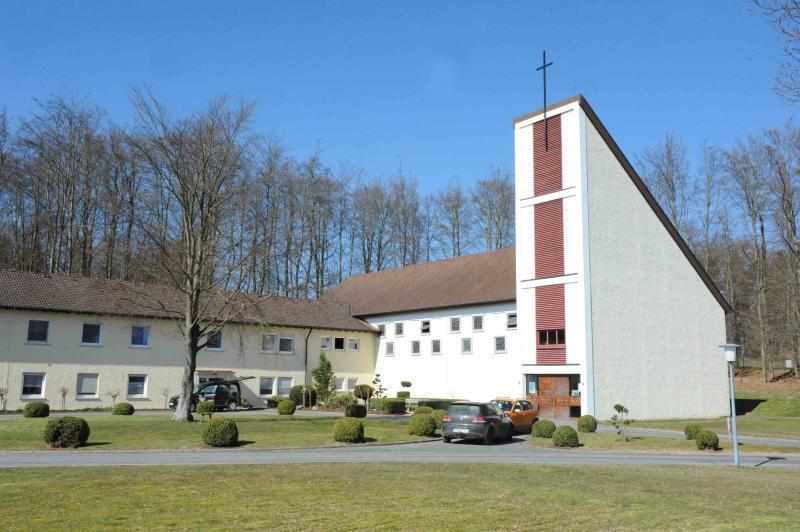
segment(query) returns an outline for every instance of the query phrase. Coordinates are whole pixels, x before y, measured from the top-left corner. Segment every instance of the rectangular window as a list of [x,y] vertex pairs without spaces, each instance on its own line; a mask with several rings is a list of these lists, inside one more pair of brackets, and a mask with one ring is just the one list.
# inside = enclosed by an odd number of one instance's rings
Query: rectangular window
[[47,343],[49,339],[49,321],[43,320],[29,320],[28,323],[27,338],[27,342],[42,343]]
[[357,378],[348,378],[347,381],[347,390],[350,391],[354,390],[357,384]]
[[131,331],[131,346],[138,347],[149,347],[150,343],[150,326],[132,326]]
[[259,396],[272,396],[274,393],[274,377],[261,377],[259,383]]
[[394,356],[394,346],[393,342],[386,342],[386,350],[385,352],[386,356]]
[[332,345],[332,338],[330,337],[321,337],[320,340],[320,348],[323,350],[330,350]]
[[378,326],[380,337],[385,337],[385,331],[386,329],[384,324],[382,324]]
[[473,331],[482,331],[483,329],[483,316],[473,316],[472,323],[472,327]]
[[335,387],[337,391],[341,392],[345,391],[345,386],[346,382],[344,378],[340,378],[339,377],[335,378]]
[[459,332],[460,330],[460,318],[451,318],[450,321],[450,331],[453,332]]
[[273,353],[277,351],[277,335],[273,333],[263,333],[261,340],[261,351],[268,353]]
[[461,343],[461,348],[462,354],[471,354],[472,352],[472,345],[471,338],[462,338]]
[[565,329],[551,329],[547,330],[538,330],[538,343],[540,346],[557,345],[561,345],[565,344]]
[[515,313],[509,313],[507,316],[507,329],[516,329],[517,327],[517,314]]
[[77,397],[83,398],[98,397],[98,379],[99,375],[96,373],[78,373],[77,379],[76,392]]
[[289,393],[292,386],[292,377],[278,377],[278,386],[277,395],[284,396],[288,396]]
[[351,351],[359,351],[359,340],[356,338],[351,338],[349,339],[348,340],[348,350]]
[[413,355],[419,355],[420,353],[420,342],[418,341],[412,341],[411,344],[411,351]]
[[494,353],[506,353],[506,340],[505,336],[498,336],[494,338]]
[[440,341],[441,340],[436,339],[431,341],[431,353],[435,355],[437,354],[441,354]]
[[147,392],[147,375],[129,375],[128,379],[127,396],[132,397],[145,397]]
[[294,336],[281,336],[279,340],[279,352],[282,354],[294,354]]
[[97,323],[84,323],[82,330],[81,345],[100,345],[101,337],[101,325]]
[[210,349],[214,349],[221,350],[223,345],[222,340],[222,331],[212,331],[207,334],[207,343],[206,348]]
[[22,397],[44,397],[44,391],[45,373],[23,373]]
[[341,351],[345,349],[345,338],[341,337],[338,337],[334,338],[334,349],[337,350]]
[[395,323],[395,336],[402,336],[403,334],[403,324],[404,323],[400,322],[399,323]]
[[430,332],[430,328],[431,328],[429,320],[423,320],[421,323],[421,334],[429,334]]

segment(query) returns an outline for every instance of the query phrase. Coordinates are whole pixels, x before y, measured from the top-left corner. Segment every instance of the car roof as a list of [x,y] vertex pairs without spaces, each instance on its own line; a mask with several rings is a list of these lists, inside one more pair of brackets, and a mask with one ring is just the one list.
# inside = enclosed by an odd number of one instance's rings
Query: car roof
[[462,405],[467,406],[485,406],[489,404],[488,402],[484,402],[464,401],[458,401],[451,403],[450,406]]

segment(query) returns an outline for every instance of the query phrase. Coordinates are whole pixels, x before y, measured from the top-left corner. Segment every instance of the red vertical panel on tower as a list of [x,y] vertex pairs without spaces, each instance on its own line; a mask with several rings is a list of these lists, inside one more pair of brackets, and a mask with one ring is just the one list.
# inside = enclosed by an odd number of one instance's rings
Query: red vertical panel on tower
[[538,330],[565,329],[565,295],[564,284],[535,287],[536,311],[537,349],[537,364],[566,364],[566,344],[542,346],[538,345]]
[[536,278],[564,275],[564,233],[563,210],[563,200],[559,199],[534,205],[534,252],[535,258],[534,265]]
[[562,174],[562,150],[561,127],[561,114],[547,118],[548,145],[545,151],[544,134],[545,120],[534,123],[533,144],[534,178],[534,196],[555,192],[561,190],[563,181]]

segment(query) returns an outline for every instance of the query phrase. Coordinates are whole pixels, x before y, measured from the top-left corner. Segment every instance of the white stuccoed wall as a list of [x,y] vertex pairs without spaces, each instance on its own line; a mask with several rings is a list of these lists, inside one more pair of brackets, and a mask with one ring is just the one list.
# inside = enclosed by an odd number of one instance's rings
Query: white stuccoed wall
[[717,346],[726,340],[724,311],[651,209],[590,121],[586,118],[588,185],[589,257],[591,281],[591,312],[596,416],[601,419],[610,418],[614,403],[625,404],[634,419],[710,417],[727,415],[726,369],[722,350]]

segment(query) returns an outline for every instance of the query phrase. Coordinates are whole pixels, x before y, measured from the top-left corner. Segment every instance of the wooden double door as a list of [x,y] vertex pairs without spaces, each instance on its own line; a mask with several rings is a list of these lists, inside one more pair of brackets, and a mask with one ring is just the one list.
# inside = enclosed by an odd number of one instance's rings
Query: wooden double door
[[537,379],[538,383],[537,388],[537,393],[528,396],[538,404],[539,416],[540,419],[563,419],[568,418],[575,412],[576,407],[580,408],[580,397],[573,397],[571,394],[571,380],[569,375],[540,375]]

